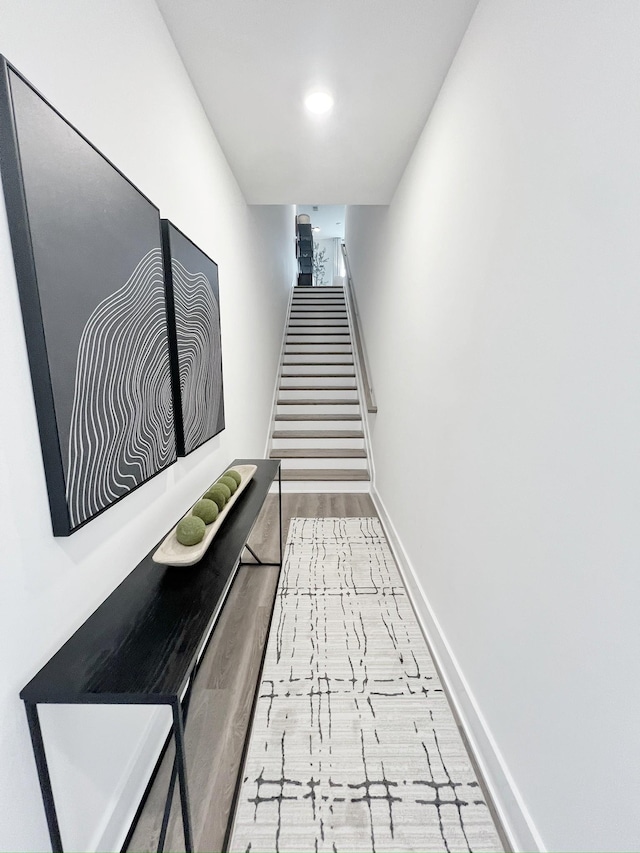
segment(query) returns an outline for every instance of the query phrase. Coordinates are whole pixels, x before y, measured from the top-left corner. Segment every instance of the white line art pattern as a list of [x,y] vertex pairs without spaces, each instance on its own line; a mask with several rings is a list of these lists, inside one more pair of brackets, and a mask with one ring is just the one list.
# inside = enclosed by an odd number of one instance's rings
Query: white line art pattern
[[156,247],[142,258],[125,284],[98,304],[87,321],[80,340],[76,369],[74,398],[70,428],[66,494],[71,526],[76,527],[161,470],[175,458],[175,441],[172,394],[168,349],[162,252]]
[[203,273],[191,273],[178,261],[172,258],[172,272],[175,309],[177,342],[185,452],[190,452],[216,433],[222,397],[220,319],[219,306],[209,281]]

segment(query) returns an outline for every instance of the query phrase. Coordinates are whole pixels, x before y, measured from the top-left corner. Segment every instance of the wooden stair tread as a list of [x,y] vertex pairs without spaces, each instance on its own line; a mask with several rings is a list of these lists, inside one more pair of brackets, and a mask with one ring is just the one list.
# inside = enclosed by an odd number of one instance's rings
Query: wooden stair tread
[[297,372],[281,371],[281,378],[343,378],[355,379],[355,373],[299,373]]
[[[317,361],[307,362],[301,361],[299,362],[283,362],[283,365],[288,366],[331,366],[335,365],[342,366],[354,366],[354,361],[339,361],[321,362]],[[310,353],[304,353],[307,355]],[[317,354],[321,356],[321,353]]]
[[279,399],[277,401],[277,405],[351,405],[349,406],[358,405],[358,400],[338,399],[311,399],[307,398],[299,399]]
[[284,481],[348,481],[363,480],[368,481],[370,478],[368,470],[363,469],[281,469],[281,479]]
[[299,414],[293,413],[291,414],[275,414],[275,420],[288,421],[360,421],[362,417],[358,414],[305,414]]
[[315,448],[317,449],[279,448],[271,451],[270,458],[279,458],[283,459],[292,458],[366,458],[366,452],[364,449],[350,448]]
[[341,351],[322,351],[320,352],[316,351],[300,350],[294,349],[296,350],[287,350],[284,355],[309,355],[313,354],[322,355],[350,355],[353,353],[350,351],[345,352]]
[[[312,337],[350,337],[350,332],[343,332],[311,331],[304,330],[304,332],[298,331],[288,332],[287,337],[305,337],[303,336]],[[314,326],[309,328],[314,329]]]
[[298,439],[335,438],[339,439],[354,438],[364,438],[364,433],[360,430],[275,430],[271,437],[275,439]]

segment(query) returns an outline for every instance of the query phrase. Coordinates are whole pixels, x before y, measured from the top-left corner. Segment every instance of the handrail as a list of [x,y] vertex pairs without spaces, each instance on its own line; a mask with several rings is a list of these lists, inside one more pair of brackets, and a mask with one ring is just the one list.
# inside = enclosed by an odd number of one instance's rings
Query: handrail
[[365,400],[368,412],[372,414],[377,413],[377,405],[375,401],[375,396],[370,378],[370,371],[367,360],[363,337],[361,333],[361,326],[360,321],[347,252],[346,245],[342,241],[341,246],[344,260],[349,298],[352,309],[353,328],[360,367],[363,383]]

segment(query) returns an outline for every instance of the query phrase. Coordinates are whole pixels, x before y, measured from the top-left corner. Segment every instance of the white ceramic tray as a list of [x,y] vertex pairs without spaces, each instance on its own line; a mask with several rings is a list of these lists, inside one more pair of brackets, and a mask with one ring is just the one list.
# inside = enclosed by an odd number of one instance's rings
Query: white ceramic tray
[[[153,555],[152,558],[156,563],[173,566],[192,566],[202,558],[221,525],[237,499],[249,483],[257,469],[256,465],[238,465],[233,468],[241,477],[240,485],[219,514],[216,521],[206,526],[205,536],[200,543],[192,546],[185,546],[178,542],[176,536],[177,525],[173,528]],[[190,509],[184,517],[192,513]]]

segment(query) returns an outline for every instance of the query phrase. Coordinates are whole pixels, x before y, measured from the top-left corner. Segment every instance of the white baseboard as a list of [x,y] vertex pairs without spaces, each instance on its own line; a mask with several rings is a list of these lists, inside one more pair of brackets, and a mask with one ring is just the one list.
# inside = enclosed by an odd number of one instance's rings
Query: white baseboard
[[374,485],[371,494],[414,610],[450,698],[467,738],[505,832],[514,851],[531,851],[543,853],[546,849],[476,701],[471,692],[454,654],[442,630],[382,500]]

